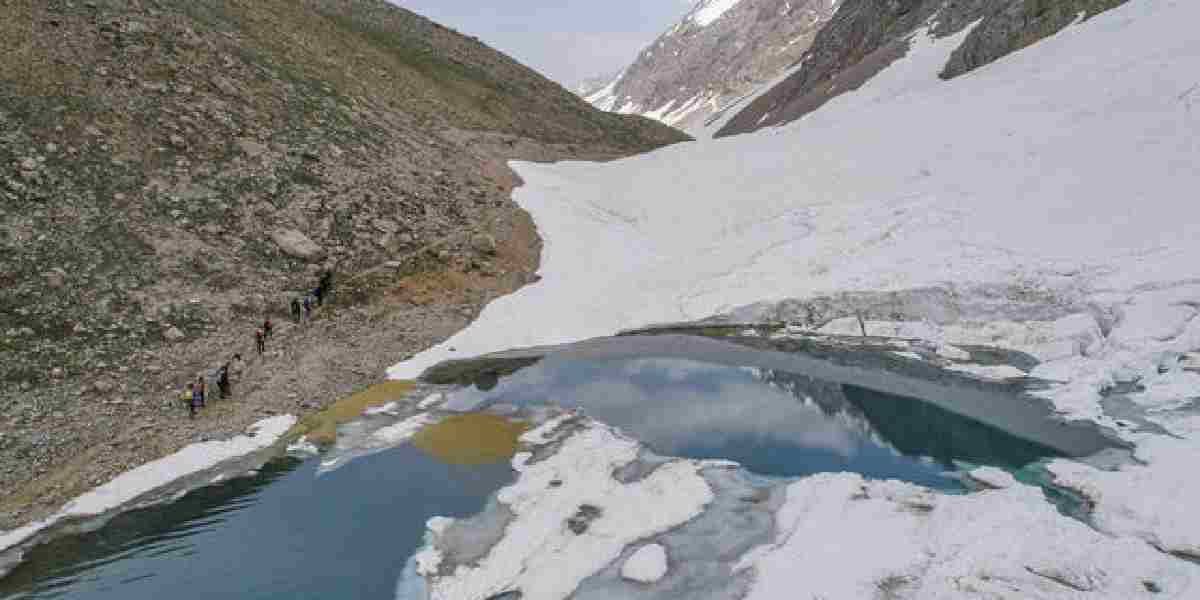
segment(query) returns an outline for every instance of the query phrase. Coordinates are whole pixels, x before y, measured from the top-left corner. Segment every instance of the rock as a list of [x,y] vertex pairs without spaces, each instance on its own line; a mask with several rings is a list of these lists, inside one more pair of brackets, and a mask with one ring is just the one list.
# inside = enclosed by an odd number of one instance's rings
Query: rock
[[186,334],[176,327],[172,326],[164,333],[164,337],[167,341],[171,342],[175,342],[180,341],[186,338]]
[[171,134],[169,137],[169,142],[174,148],[181,149],[186,148],[187,144],[186,140],[181,136],[177,134]]
[[382,233],[395,233],[399,227],[397,223],[388,219],[374,219],[373,224],[375,229]]
[[238,97],[240,93],[239,89],[229,80],[219,75],[214,75],[209,79],[213,86],[223,93],[229,96]]
[[237,139],[236,144],[240,150],[250,158],[256,158],[264,154],[268,151],[268,147],[250,138],[242,137]]
[[92,390],[98,393],[105,394],[114,391],[116,388],[116,384],[109,379],[105,378],[101,378],[92,383]]
[[50,374],[52,378],[57,379],[62,378],[65,374],[65,370],[60,367],[56,367],[51,370]]
[[313,262],[321,260],[326,256],[326,250],[299,231],[294,229],[278,229],[271,234],[272,239],[279,248],[287,255],[303,260]]
[[47,285],[53,289],[60,289],[65,285],[67,272],[61,268],[55,268],[43,275],[47,281]]
[[497,250],[497,245],[495,239],[490,235],[482,233],[477,233],[471,237],[471,245],[474,250],[482,254],[489,255],[494,255]]

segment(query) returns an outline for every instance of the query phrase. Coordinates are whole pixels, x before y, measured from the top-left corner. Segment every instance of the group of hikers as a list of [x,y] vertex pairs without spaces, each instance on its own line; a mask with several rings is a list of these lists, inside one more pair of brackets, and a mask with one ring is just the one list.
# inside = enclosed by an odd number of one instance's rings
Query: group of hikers
[[[239,352],[213,372],[206,378],[205,374],[199,375],[196,382],[187,384],[179,398],[188,406],[190,418],[195,418],[199,409],[205,408],[208,397],[208,380],[213,380],[218,389],[220,400],[232,397],[231,373],[235,370],[240,371],[245,367],[242,356]],[[301,298],[293,297],[290,302],[290,310],[294,323],[311,320],[313,310],[322,305],[324,298],[331,292],[333,284],[333,271],[326,270],[321,275],[318,286]],[[274,327],[270,317],[266,317],[260,327],[256,329],[254,336],[256,351],[260,357],[265,354],[267,341],[273,336]]]
[[[187,384],[181,395],[180,399],[188,405],[190,418],[195,418],[198,410],[206,407],[208,384],[206,378],[203,374],[198,377],[196,382]],[[219,393],[219,399],[225,399],[232,396],[232,386],[230,378],[230,373],[236,363],[241,363],[243,357],[239,354],[234,354],[231,360],[225,363],[213,374]]]
[[332,290],[333,282],[333,272],[326,269],[321,276],[318,286],[301,297],[292,297],[290,304],[290,310],[293,321],[298,324],[311,319],[312,311],[323,304],[324,297]]

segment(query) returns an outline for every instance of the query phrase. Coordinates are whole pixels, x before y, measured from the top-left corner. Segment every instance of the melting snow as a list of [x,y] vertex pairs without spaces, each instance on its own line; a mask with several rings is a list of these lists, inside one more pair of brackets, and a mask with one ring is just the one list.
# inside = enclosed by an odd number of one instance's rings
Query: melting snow
[[208,441],[189,445],[176,453],[132,470],[68,503],[60,513],[48,519],[11,532],[0,534],[0,552],[23,542],[39,532],[66,518],[97,516],[118,508],[134,500],[191,474],[215,467],[226,461],[245,456],[273,446],[298,420],[289,414],[262,420],[249,428],[247,434],[227,440]]
[[[1166,597],[1197,597],[1196,567],[1152,548],[1193,555],[1200,546],[1200,520],[1188,511],[1200,501],[1200,480],[1187,475],[1200,458],[1200,420],[1192,409],[1200,380],[1185,368],[1200,349],[1200,238],[1194,230],[1200,219],[1200,116],[1188,94],[1200,69],[1200,2],[1134,0],[964,77],[944,82],[936,76],[965,34],[940,41],[918,32],[911,53],[855,92],[842,95],[796,123],[759,133],[669,148],[611,163],[514,164],[527,183],[515,197],[533,216],[545,241],[540,282],[490,304],[474,324],[447,342],[391,369],[392,377],[411,378],[440,360],[512,348],[570,342],[654,323],[694,320],[760,302],[856,290],[886,293],[928,288],[950,290],[961,306],[992,304],[973,318],[866,324],[869,332],[891,330],[941,343],[997,345],[1030,352],[1045,361],[1029,374],[1059,383],[1042,393],[1064,414],[1105,421],[1100,394],[1120,381],[1145,388],[1131,399],[1177,438],[1128,434],[1144,464],[1107,472],[1062,460],[1051,465],[1057,479],[1093,500],[1101,534],[1061,515],[1035,489],[1020,485],[961,497],[937,496],[905,484],[864,482],[854,475],[817,476],[794,484],[779,518],[780,539],[744,560],[758,572],[751,598],[794,598],[796,580],[810,593],[839,598],[892,594],[904,597],[986,596],[1132,598],[1160,588]],[[505,550],[480,566],[476,578],[438,580],[450,590],[499,593],[520,581],[531,597],[564,597],[575,583],[638,538],[625,529],[609,541],[569,539],[560,524],[574,508],[514,491],[510,499],[521,514]],[[521,468],[544,478],[551,463],[572,474],[619,459],[599,448],[586,460],[574,454]],[[597,486],[590,498],[611,499],[611,483],[597,475],[578,485]],[[1030,322],[1021,311],[1037,303],[1060,312]],[[665,497],[647,498],[641,508],[653,516]],[[532,517],[534,509],[555,519],[555,527]],[[583,546],[596,552],[596,559],[581,559]],[[690,466],[673,475],[689,481]]]
[[661,544],[649,544],[638,549],[622,566],[621,574],[624,578],[643,583],[653,583],[665,576],[668,570],[667,552]]

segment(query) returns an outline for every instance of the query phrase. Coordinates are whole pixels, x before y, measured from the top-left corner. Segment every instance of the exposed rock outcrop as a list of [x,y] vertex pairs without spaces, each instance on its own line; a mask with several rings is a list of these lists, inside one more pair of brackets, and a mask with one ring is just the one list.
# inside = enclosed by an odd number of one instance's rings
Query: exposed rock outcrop
[[975,25],[940,73],[946,79],[956,77],[1054,34],[1078,19],[1089,17],[1122,4],[1128,0],[958,0],[954,2],[939,0],[845,0],[832,20],[821,29],[811,47],[801,59],[802,68],[746,106],[716,133],[717,137],[744,133],[791,122],[817,109],[833,97],[856,89],[880,71],[907,53],[911,34],[927,26],[935,37],[945,37],[962,32],[966,27]]

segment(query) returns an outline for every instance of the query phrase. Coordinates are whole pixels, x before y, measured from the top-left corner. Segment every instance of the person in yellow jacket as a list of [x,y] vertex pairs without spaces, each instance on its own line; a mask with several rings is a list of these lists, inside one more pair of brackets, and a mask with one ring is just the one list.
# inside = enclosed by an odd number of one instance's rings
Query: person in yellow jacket
[[191,418],[195,418],[198,405],[198,399],[194,391],[194,383],[188,383],[181,393],[179,399],[185,403],[188,407]]

